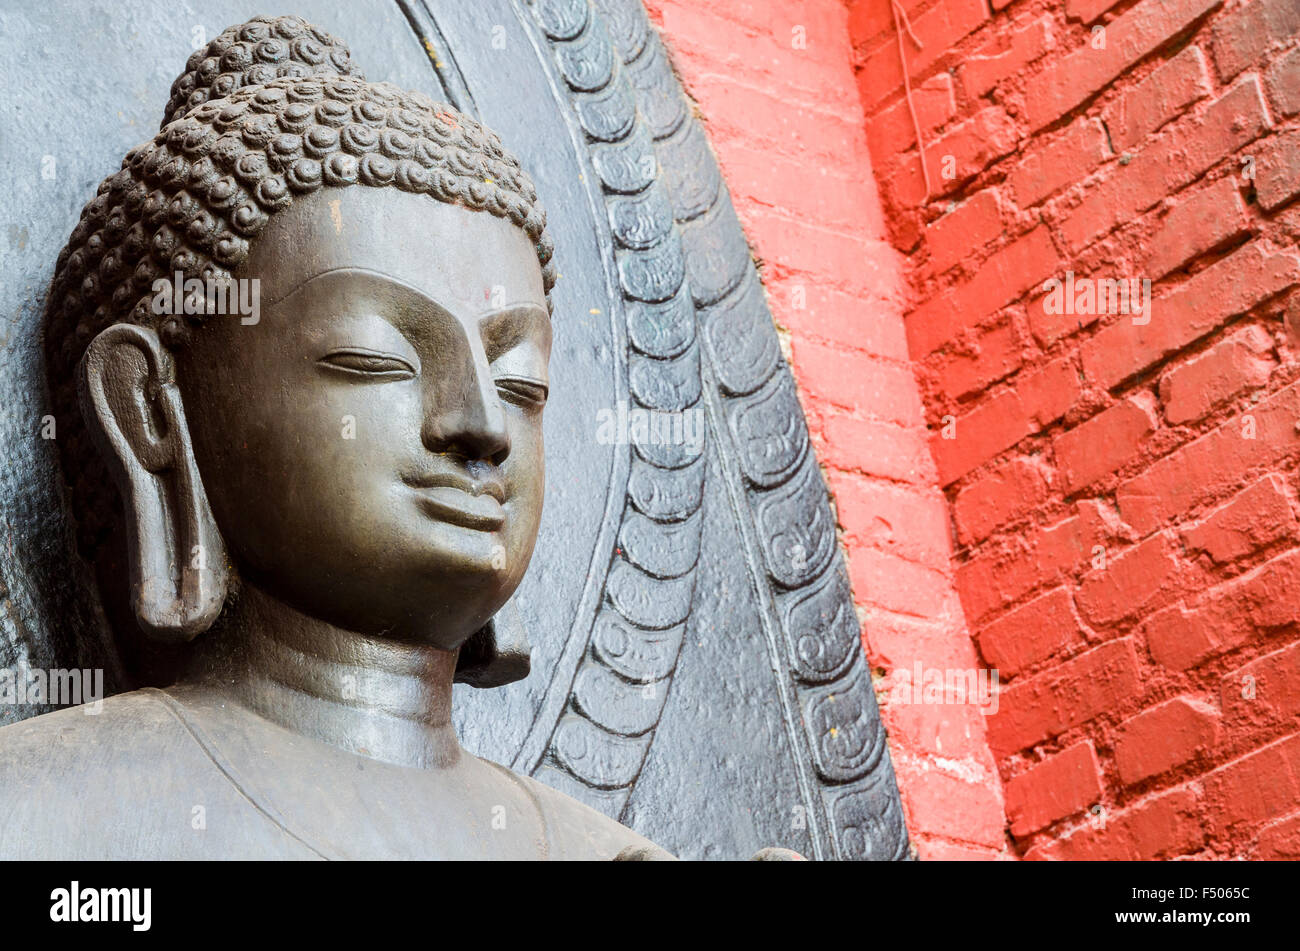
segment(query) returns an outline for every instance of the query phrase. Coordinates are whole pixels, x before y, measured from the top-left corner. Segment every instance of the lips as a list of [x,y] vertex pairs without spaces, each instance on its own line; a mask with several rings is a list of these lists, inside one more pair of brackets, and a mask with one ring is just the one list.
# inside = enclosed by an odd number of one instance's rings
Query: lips
[[476,530],[493,531],[502,527],[505,521],[504,490],[499,479],[472,480],[452,473],[441,473],[423,477],[417,480],[405,480],[417,493],[419,503],[431,516],[445,522]]
[[505,510],[502,504],[495,499],[485,495],[477,496],[453,487],[432,487],[419,490],[419,503],[433,516],[446,522],[477,530],[492,531],[501,528],[505,519]]

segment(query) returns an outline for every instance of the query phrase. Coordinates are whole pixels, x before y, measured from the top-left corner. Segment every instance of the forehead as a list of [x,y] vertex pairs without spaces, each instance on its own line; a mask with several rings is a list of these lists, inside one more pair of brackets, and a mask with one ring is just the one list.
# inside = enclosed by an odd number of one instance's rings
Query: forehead
[[259,278],[262,303],[274,303],[317,275],[344,268],[359,268],[386,275],[425,294],[453,313],[468,315],[512,304],[531,303],[545,309],[543,282],[535,248],[523,230],[505,219],[392,187],[324,188],[297,198],[289,207],[272,215],[262,232],[252,242],[251,252],[236,276]]

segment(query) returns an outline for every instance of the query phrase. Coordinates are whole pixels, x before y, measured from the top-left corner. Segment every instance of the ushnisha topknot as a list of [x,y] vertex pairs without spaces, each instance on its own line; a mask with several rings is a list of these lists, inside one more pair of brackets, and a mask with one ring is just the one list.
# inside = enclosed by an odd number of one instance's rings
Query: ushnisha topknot
[[[422,94],[363,79],[343,42],[298,17],[259,17],[226,30],[189,58],[186,71],[174,82],[161,131],[126,155],[120,170],[102,182],[58,258],[46,308],[47,373],[61,440],[64,468],[79,486],[110,483],[98,455],[86,442],[76,396],[76,366],[89,343],[103,328],[120,321],[155,327],[168,348],[181,347],[204,314],[156,315],[150,305],[156,280],[230,278],[273,213],[289,206],[295,197],[329,186],[394,187],[507,219],[525,231],[535,246],[548,303],[555,280],[551,242],[533,182],[495,134],[451,107]],[[94,534],[102,506],[74,498],[79,521]],[[82,534],[83,552],[97,546]]]
[[209,100],[228,97],[240,88],[268,83],[275,79],[325,75],[349,76],[364,82],[364,74],[352,63],[350,51],[340,39],[296,16],[270,17],[261,16],[241,25],[227,28],[207,45],[190,56],[185,71],[174,81],[161,128]]

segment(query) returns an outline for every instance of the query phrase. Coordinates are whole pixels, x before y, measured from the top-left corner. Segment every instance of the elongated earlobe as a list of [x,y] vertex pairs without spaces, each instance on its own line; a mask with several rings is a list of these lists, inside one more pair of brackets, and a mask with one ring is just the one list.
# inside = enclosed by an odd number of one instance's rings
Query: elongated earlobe
[[219,614],[228,591],[227,555],[197,471],[171,358],[152,329],[132,324],[116,324],[105,329],[88,345],[79,374],[81,405],[89,428],[106,457],[123,498],[127,516],[133,609],[144,632],[170,642],[188,641],[208,628]]

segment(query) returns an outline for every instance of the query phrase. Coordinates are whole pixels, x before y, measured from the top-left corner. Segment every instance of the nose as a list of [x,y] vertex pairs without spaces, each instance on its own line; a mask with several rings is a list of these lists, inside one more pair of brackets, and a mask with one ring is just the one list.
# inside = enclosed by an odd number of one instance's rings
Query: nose
[[510,441],[506,417],[486,355],[480,342],[463,338],[450,344],[437,362],[433,373],[426,372],[425,409],[421,437],[429,451],[461,455],[471,461],[486,461],[500,466],[510,454]]

